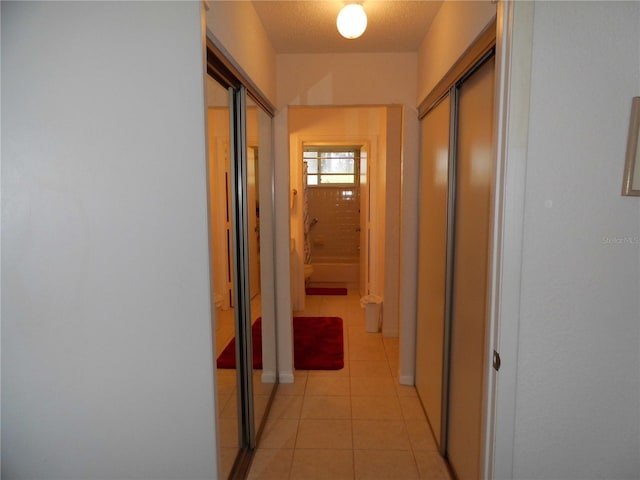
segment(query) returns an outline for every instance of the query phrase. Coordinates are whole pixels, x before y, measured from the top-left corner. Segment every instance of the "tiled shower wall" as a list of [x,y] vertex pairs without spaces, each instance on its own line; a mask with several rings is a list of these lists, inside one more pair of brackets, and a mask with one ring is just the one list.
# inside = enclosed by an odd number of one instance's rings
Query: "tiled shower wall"
[[359,233],[360,212],[359,192],[358,188],[334,187],[321,186],[323,187],[308,187],[308,197],[309,219],[318,218],[317,223],[310,228],[311,248],[311,263],[331,262],[338,263],[351,263],[359,261]]

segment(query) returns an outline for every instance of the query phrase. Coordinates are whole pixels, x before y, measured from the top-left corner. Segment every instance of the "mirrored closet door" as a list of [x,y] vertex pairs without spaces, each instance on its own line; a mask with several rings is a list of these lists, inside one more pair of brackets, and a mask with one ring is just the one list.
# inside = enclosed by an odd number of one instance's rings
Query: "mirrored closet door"
[[216,372],[219,461],[220,478],[243,478],[259,439],[276,386],[274,263],[273,252],[272,111],[267,103],[254,92],[247,89],[235,73],[208,48],[207,104],[209,161],[208,170],[209,194],[210,252],[212,275],[212,298],[215,304],[214,327]]

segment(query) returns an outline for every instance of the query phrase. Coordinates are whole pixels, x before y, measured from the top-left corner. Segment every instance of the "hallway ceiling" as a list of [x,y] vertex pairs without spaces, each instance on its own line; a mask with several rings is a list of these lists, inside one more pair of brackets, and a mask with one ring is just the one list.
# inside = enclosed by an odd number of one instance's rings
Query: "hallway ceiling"
[[358,39],[348,40],[341,37],[336,28],[336,18],[339,11],[346,4],[355,2],[336,0],[254,0],[253,4],[272,43],[276,53],[345,53],[386,52],[416,52],[443,0],[365,0],[361,2],[368,17],[368,26],[364,34]]

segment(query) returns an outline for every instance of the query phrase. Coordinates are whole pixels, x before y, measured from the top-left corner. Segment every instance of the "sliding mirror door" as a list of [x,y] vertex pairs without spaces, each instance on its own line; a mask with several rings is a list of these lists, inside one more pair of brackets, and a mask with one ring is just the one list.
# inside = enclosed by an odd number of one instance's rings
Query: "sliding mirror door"
[[209,162],[208,167],[210,242],[210,252],[212,275],[212,299],[215,304],[214,329],[216,363],[217,413],[220,478],[244,478],[259,439],[277,383],[276,367],[273,214],[272,110],[258,95],[248,91],[238,77],[209,50],[208,55],[207,104]]
[[230,180],[231,158],[230,91],[212,78],[207,76],[208,168],[209,204],[210,257],[212,276],[212,296],[214,300],[215,316],[215,353],[217,361],[217,406],[221,477],[227,479],[240,449],[237,408],[238,400],[238,379],[235,359],[235,355],[229,355],[225,349],[236,337],[232,270],[232,245]]

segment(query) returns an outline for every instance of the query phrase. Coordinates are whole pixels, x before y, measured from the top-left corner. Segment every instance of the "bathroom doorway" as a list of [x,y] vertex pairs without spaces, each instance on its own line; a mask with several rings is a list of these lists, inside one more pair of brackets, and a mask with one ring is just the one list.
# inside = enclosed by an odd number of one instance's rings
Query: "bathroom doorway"
[[[373,293],[381,296],[384,289],[384,191],[386,187],[383,176],[386,155],[386,107],[296,107],[289,110],[291,201],[290,221],[292,242],[296,250],[292,258],[292,302],[294,311],[304,311],[305,283],[319,286],[335,283],[361,295]],[[303,271],[313,270],[305,279]]]
[[[290,226],[292,250],[291,288],[293,311],[305,310],[305,287],[304,268],[309,259],[304,250],[305,235],[304,182],[306,178],[304,171],[304,155],[319,155],[328,149],[359,149],[359,161],[353,161],[353,172],[349,172],[360,197],[359,227],[354,227],[350,233],[356,236],[359,249],[356,254],[352,251],[349,256],[359,267],[355,281],[349,281],[359,296],[372,294],[383,298],[382,317],[382,334],[387,337],[396,337],[399,333],[399,297],[400,293],[399,270],[400,244],[400,187],[402,147],[402,108],[398,106],[319,106],[313,107],[288,107],[290,172]],[[311,254],[311,283],[328,279],[317,275]],[[328,278],[347,278],[345,271],[337,271]],[[320,233],[320,223],[311,228],[312,237],[315,229]],[[312,222],[315,217],[311,215],[307,221]],[[344,195],[351,195],[347,189]]]

